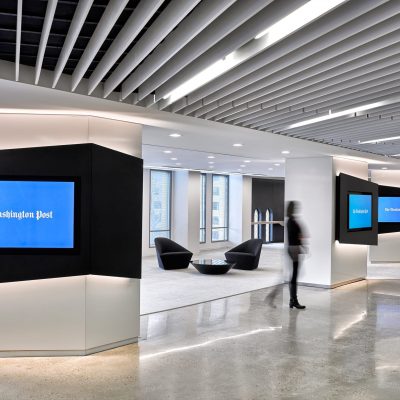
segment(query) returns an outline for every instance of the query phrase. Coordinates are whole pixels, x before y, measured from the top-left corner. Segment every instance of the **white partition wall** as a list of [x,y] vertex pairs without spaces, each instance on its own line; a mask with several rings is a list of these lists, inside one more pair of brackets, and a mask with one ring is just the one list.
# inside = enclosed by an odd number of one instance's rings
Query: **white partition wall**
[[310,285],[325,287],[329,288],[366,278],[367,254],[367,246],[342,244],[335,241],[336,176],[341,172],[368,180],[368,167],[366,163],[344,159],[328,157],[311,158],[287,159],[286,164],[285,195],[285,202],[295,200],[301,202],[302,216],[305,230],[309,238],[309,254],[304,259],[299,278],[299,282]]
[[233,175],[230,177],[229,194],[230,201],[229,205],[230,209],[229,218],[229,241],[236,245],[251,238],[251,225],[252,217],[251,213],[252,201],[252,178],[247,176],[237,175]]
[[[72,277],[5,283],[0,283],[0,318],[1,322],[0,337],[0,356],[31,355],[83,355],[137,341],[139,334],[139,307],[140,281],[136,279],[88,275]],[[141,126],[125,122],[85,116],[39,115],[4,115],[0,116],[0,149],[83,143],[94,143],[141,158]]]
[[[378,246],[370,246],[369,256],[371,263],[394,262],[400,262],[400,232],[394,232],[379,235],[378,240]],[[400,187],[400,171],[394,170],[371,170],[371,181],[381,185],[397,187]]]
[[200,172],[184,171],[174,171],[173,196],[173,207],[175,211],[173,215],[173,236],[174,240],[195,254],[199,254],[200,226]]

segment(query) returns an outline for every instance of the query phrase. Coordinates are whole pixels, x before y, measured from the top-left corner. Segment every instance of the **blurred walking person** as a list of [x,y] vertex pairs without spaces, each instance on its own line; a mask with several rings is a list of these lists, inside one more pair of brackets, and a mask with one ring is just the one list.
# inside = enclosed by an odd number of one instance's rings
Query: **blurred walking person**
[[305,306],[300,304],[297,297],[297,280],[299,268],[299,256],[305,252],[304,242],[305,238],[301,227],[295,215],[299,212],[299,206],[298,202],[290,201],[287,207],[287,221],[286,225],[288,244],[288,253],[292,261],[292,275],[289,283],[290,297],[289,308],[305,309]]

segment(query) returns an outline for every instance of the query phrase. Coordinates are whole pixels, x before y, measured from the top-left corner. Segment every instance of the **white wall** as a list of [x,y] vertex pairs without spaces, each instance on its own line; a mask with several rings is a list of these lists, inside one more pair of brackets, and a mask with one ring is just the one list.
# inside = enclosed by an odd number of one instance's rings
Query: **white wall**
[[141,158],[141,125],[134,124],[126,122],[87,116],[38,115],[30,115],[0,114],[0,149],[63,145],[66,144],[93,143],[97,144]]
[[240,244],[242,242],[251,238],[251,224],[252,218],[251,214],[252,196],[252,178],[250,177],[238,175],[233,175],[230,177],[229,190],[229,206],[230,210],[229,217],[229,241],[234,245]]
[[[309,237],[309,243],[310,255],[304,259],[298,281],[311,284],[329,286],[331,283],[331,246],[333,241],[332,234],[332,219],[333,197],[332,172],[332,157],[321,157],[319,158],[302,158],[300,159],[290,158],[286,160],[285,171],[285,205],[289,201],[297,201],[301,203],[301,219],[303,222],[305,231]],[[285,235],[285,244],[288,238]]]
[[328,157],[317,157],[313,158],[286,159],[285,202],[296,200],[301,203],[302,211],[302,219],[305,230],[309,235],[309,255],[304,259],[299,278],[300,282],[318,286],[331,287],[354,280],[366,278],[367,254],[367,246],[342,244],[335,241],[336,176],[341,172],[368,180],[368,167],[366,163],[344,159]]
[[[80,276],[73,277],[6,283],[0,284],[0,318],[1,322],[0,337],[0,355],[41,355],[82,354],[136,341],[139,334],[139,315],[140,281],[136,279],[120,278],[100,276]],[[0,117],[0,145],[1,149],[84,143],[94,143],[135,156],[141,157],[141,125],[101,118],[82,116],[7,115],[3,113]]]
[[150,169],[144,169],[143,174],[143,201],[142,232],[142,256],[150,256],[155,255],[155,249],[149,247],[149,233],[150,227],[149,223],[150,207]]
[[174,211],[173,220],[173,230],[172,235],[173,239],[186,248],[193,252],[196,256],[199,252],[200,208],[200,173],[192,171],[174,171],[173,204]]
[[[393,232],[395,233],[380,234],[378,237],[378,246],[370,246],[369,252],[370,262],[374,263],[387,262],[400,262],[400,232]],[[392,170],[371,170],[371,181],[381,185],[397,187],[400,187],[400,171]]]

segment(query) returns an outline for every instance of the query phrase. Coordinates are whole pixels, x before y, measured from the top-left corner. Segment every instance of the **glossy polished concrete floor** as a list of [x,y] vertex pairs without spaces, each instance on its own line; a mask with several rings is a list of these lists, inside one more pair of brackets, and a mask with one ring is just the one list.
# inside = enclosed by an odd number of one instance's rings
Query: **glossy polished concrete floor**
[[175,310],[142,317],[142,340],[137,344],[82,358],[76,357],[28,359],[0,359],[0,399],[88,399],[199,400],[303,399],[387,400],[400,399],[400,280],[361,282],[331,290],[300,288],[300,299],[308,306],[305,311],[291,310],[287,307],[287,288],[278,287],[274,303],[270,305],[271,288]]

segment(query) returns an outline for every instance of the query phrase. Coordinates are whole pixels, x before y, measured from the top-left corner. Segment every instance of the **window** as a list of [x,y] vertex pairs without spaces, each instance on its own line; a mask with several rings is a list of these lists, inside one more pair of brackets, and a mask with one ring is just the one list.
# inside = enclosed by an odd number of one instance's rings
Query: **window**
[[200,193],[200,243],[205,243],[206,241],[206,189],[207,175],[205,174],[201,174],[200,179],[200,186],[201,184]]
[[[265,242],[272,242],[273,240],[273,224],[267,224],[266,227],[266,235]],[[271,209],[267,209],[265,215],[265,220],[268,221],[273,221],[273,213]]]
[[228,229],[229,207],[228,197],[229,195],[229,180],[228,176],[222,175],[212,175],[212,194],[213,192],[212,201],[212,233],[211,238],[213,242],[220,241],[228,241]]
[[163,237],[170,238],[171,232],[171,171],[150,170],[150,232],[149,243],[150,247],[154,247],[154,239],[157,237]]
[[253,218],[254,225],[253,226],[253,238],[256,239],[261,239],[262,237],[261,228],[261,224],[258,224],[258,223],[261,219],[261,213],[259,209],[255,209],[254,211]]

